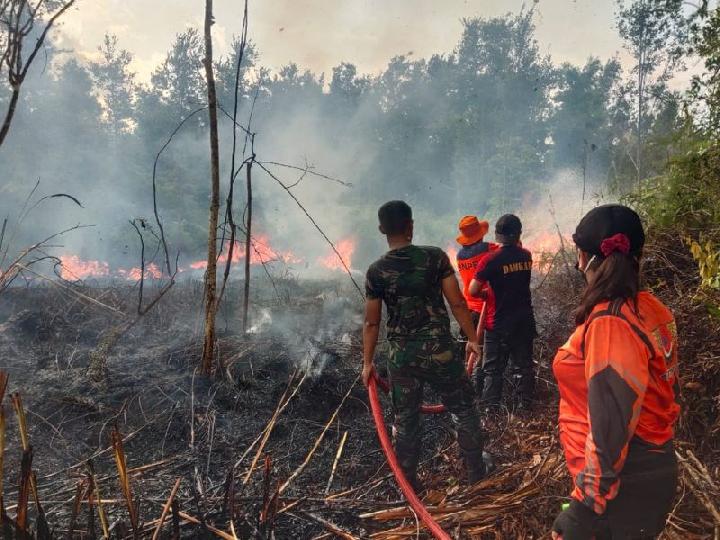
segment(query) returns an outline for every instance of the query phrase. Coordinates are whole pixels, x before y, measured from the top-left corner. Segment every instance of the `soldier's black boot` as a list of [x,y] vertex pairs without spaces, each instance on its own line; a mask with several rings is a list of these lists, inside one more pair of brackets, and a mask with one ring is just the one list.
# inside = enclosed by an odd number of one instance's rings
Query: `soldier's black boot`
[[465,460],[468,476],[468,484],[472,485],[478,482],[495,470],[495,466],[493,458],[489,453],[484,451],[480,452],[475,452],[465,455]]
[[479,455],[475,454],[471,456],[466,456],[466,463],[468,474],[468,484],[473,485],[486,477],[496,470],[496,466],[492,455],[487,452],[483,451]]

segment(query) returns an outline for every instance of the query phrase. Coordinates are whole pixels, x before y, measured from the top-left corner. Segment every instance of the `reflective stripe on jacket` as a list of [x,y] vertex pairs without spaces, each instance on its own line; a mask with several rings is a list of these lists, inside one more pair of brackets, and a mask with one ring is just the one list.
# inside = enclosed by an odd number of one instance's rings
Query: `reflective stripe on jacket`
[[620,487],[619,477],[628,454],[629,444],[635,438],[646,444],[633,446],[649,452],[671,452],[674,427],[679,413],[677,341],[676,327],[672,314],[658,299],[648,292],[640,292],[637,299],[637,311],[632,301],[605,302],[596,306],[586,322],[578,327],[567,342],[558,351],[552,367],[560,390],[559,424],[560,439],[575,486],[572,496],[599,514],[604,512],[607,502],[616,496]]

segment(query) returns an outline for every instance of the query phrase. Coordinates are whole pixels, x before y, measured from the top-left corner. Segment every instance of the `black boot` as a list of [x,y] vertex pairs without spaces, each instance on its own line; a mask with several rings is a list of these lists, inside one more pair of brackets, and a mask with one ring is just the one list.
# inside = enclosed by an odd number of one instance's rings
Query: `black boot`
[[478,482],[487,476],[495,467],[491,455],[484,451],[482,452],[475,452],[465,455],[465,461],[468,477],[468,484],[472,485]]

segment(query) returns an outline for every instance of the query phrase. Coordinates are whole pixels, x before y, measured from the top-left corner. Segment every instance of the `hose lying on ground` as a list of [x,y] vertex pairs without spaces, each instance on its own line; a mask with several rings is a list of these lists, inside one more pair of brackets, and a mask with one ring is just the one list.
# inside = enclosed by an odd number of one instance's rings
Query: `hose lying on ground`
[[[401,490],[411,507],[415,512],[417,516],[430,531],[437,540],[451,540],[451,538],[432,517],[416,494],[413,488],[405,476],[399,464],[386,428],[377,390],[378,385],[385,393],[389,393],[389,385],[387,381],[373,374],[368,383],[369,399],[373,417],[381,446],[389,465],[395,476]],[[428,405],[423,404],[420,409],[423,414],[435,414],[445,412],[444,404]],[[483,307],[476,331],[477,338],[480,342],[483,337],[487,303]],[[472,374],[477,358],[477,354],[471,353],[467,359],[467,369],[468,375]]]
[[401,490],[412,508],[423,523],[437,540],[451,540],[451,538],[432,517],[422,502],[417,496],[402,470],[393,449],[391,441],[386,428],[377,390],[378,382],[375,377],[371,377],[368,386],[370,404],[380,443],[389,465],[395,476]]

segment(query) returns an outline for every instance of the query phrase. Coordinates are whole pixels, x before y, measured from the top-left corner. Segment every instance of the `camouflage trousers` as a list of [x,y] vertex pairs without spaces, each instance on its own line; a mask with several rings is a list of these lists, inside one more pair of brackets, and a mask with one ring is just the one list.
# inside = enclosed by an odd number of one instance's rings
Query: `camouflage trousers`
[[395,418],[393,429],[395,451],[399,462],[409,480],[415,483],[420,453],[420,428],[421,418],[420,407],[423,402],[423,391],[426,383],[440,396],[441,401],[451,415],[460,449],[469,472],[483,470],[482,455],[484,436],[474,404],[474,390],[453,342],[449,340],[421,341],[399,340],[389,342],[388,370],[393,408]]

